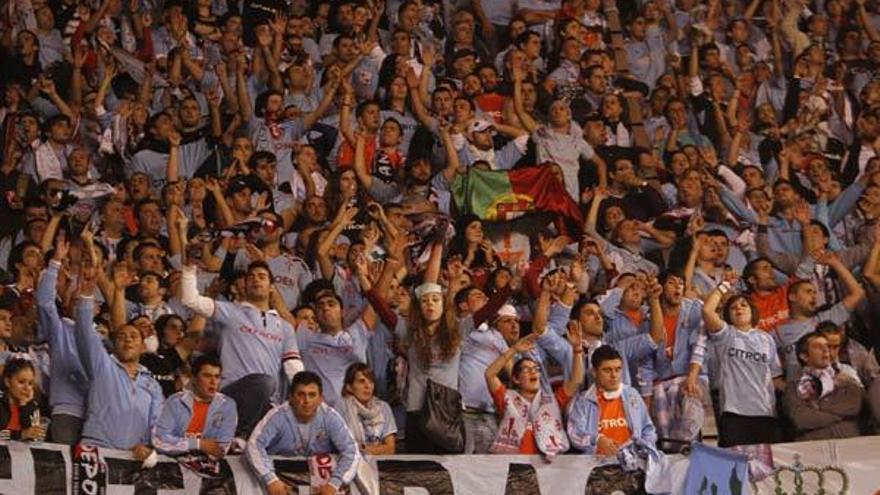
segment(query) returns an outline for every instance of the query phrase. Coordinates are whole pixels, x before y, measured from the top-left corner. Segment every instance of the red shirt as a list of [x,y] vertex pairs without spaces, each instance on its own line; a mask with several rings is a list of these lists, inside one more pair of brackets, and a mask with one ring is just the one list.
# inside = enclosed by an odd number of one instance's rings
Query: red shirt
[[193,414],[191,420],[187,429],[187,433],[192,435],[199,436],[203,433],[206,422],[208,409],[209,409],[210,403],[203,402],[198,400],[194,400],[193,405]]
[[20,409],[18,405],[13,402],[10,402],[10,418],[8,423],[4,429],[15,432],[22,431],[22,426],[20,420]]

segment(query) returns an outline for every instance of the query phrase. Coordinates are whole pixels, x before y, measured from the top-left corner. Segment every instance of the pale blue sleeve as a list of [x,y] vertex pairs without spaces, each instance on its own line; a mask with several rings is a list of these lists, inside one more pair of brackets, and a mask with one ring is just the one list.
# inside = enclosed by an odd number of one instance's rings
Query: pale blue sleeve
[[568,419],[566,429],[571,445],[587,454],[591,454],[595,453],[597,437],[595,428],[591,428],[589,424],[597,424],[597,419],[594,414],[586,399],[581,397],[575,397],[569,406],[567,414]]
[[152,430],[152,444],[160,453],[170,455],[178,455],[198,448],[198,438],[189,439],[180,433],[186,429],[177,421],[189,421],[188,417],[183,417],[183,408],[179,407],[179,399],[176,394],[167,399],[162,407]]
[[361,461],[361,455],[357,445],[350,431],[339,413],[331,408],[327,409],[326,423],[329,436],[332,444],[338,453],[336,468],[331,477],[330,484],[336,487],[337,489],[352,482],[357,472],[358,465]]

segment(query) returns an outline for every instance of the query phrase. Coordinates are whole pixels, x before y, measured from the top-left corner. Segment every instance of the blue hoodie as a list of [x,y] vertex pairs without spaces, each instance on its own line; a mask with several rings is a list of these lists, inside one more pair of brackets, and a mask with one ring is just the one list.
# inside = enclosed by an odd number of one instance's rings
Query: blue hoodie
[[37,341],[48,341],[51,366],[49,389],[49,402],[53,414],[64,414],[80,418],[85,418],[89,383],[88,375],[80,361],[74,334],[74,321],[67,318],[62,318],[58,311],[55,298],[58,274],[62,265],[53,259],[41,276],[36,293],[39,322],[37,329]]
[[192,391],[184,390],[169,397],[162,406],[159,415],[152,432],[152,443],[161,454],[176,455],[199,449],[199,438],[213,439],[225,447],[230,444],[234,436],[238,420],[235,402],[227,396],[219,392],[214,395],[208,408],[204,428],[200,435],[194,435],[187,433],[193,415],[193,404],[196,399]]
[[126,368],[116,357],[108,354],[93,324],[94,298],[84,297],[77,302],[75,333],[79,356],[92,385],[89,391],[88,411],[82,434],[84,443],[100,447],[128,450],[140,444],[146,445],[150,443],[150,433],[156,421],[163,398],[160,386],[145,367],[141,366],[134,380],[130,377]]

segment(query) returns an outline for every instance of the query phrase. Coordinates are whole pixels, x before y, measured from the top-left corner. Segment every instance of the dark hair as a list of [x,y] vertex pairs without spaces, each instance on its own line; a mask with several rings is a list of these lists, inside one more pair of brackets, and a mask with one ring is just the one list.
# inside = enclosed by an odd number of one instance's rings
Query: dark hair
[[254,103],[254,115],[257,117],[264,117],[266,108],[268,101],[271,96],[276,95],[283,97],[283,93],[279,91],[272,89],[264,91],[257,96]]
[[207,353],[209,354],[204,354],[197,357],[192,361],[191,366],[192,375],[196,377],[203,367],[208,366],[218,367],[222,369],[222,365],[219,356],[214,353]]
[[798,290],[800,286],[812,284],[812,281],[807,279],[798,279],[789,284],[787,291],[787,301],[790,301],[790,296]]
[[[17,277],[19,268],[16,265],[23,263],[24,252],[27,248],[32,246],[40,249],[40,246],[33,242],[28,240],[25,240],[13,247],[9,255],[7,265],[7,271],[8,271]],[[42,255],[42,249],[41,251],[41,257]]]
[[671,268],[662,272],[658,277],[658,281],[661,285],[666,283],[669,279],[673,277],[678,278],[682,280],[687,280],[683,272],[680,268]]
[[247,268],[246,274],[250,274],[253,270],[261,268],[266,270],[269,273],[270,279],[274,277],[269,266],[266,262],[261,260],[257,260],[250,263]]
[[372,100],[366,100],[360,102],[357,106],[355,110],[355,115],[357,119],[360,119],[368,106],[373,105],[378,106],[376,107],[382,108],[378,101]]
[[143,208],[151,204],[155,204],[159,209],[161,213],[162,207],[159,201],[150,197],[141,200],[136,204],[134,210],[135,216],[138,220],[140,217],[140,215]]
[[319,392],[323,394],[323,385],[320,376],[311,371],[301,371],[296,374],[292,380],[290,390],[291,395],[295,393],[297,387],[302,386],[313,385],[311,384],[317,385]]
[[752,292],[754,288],[749,280],[754,274],[756,267],[759,262],[766,262],[772,264],[768,257],[760,256],[748,262],[744,269],[742,276],[742,280],[745,282],[746,286]]
[[362,373],[368,379],[375,384],[375,377],[373,371],[366,363],[356,362],[349,366],[346,371],[343,386],[349,386],[353,384],[356,378],[358,373]]
[[757,308],[752,301],[743,295],[734,295],[724,304],[723,312],[724,320],[729,323],[731,322],[730,313],[733,304],[742,299],[746,301],[751,310],[751,325],[756,326],[760,320],[760,316]]
[[5,389],[5,380],[10,378],[23,369],[29,369],[35,373],[36,373],[35,367],[32,361],[28,359],[20,357],[15,357],[6,362],[2,375],[4,381],[3,385]]
[[845,335],[845,328],[836,324],[832,321],[825,320],[821,322],[816,326],[815,331],[822,333],[823,335],[834,334]]
[[828,227],[821,221],[816,219],[812,219],[809,223],[809,225],[813,226],[817,226],[821,231],[826,239],[830,238],[830,233]]
[[578,320],[580,316],[580,313],[584,307],[590,304],[599,305],[595,300],[583,297],[578,300],[575,303],[572,307],[570,314],[569,319],[574,320]]
[[259,161],[265,161],[277,164],[277,159],[276,155],[272,152],[264,150],[256,151],[251,155],[248,161],[248,166],[251,170],[255,169]]
[[512,368],[511,375],[512,377],[516,377],[520,376],[523,367],[526,362],[531,362],[540,365],[540,363],[529,357],[522,357],[516,361]]
[[164,338],[164,334],[166,326],[174,319],[179,320],[182,324],[185,333],[187,328],[187,324],[185,320],[179,315],[174,313],[170,313],[159,316],[154,323],[154,326],[158,335],[157,336],[160,341],[160,346]]
[[621,354],[614,348],[608,345],[600,345],[593,353],[590,359],[591,367],[596,371],[605,361],[616,360],[622,360]]
[[798,339],[795,345],[796,356],[799,363],[802,367],[806,365],[806,360],[801,357],[802,354],[807,354],[810,341],[816,338],[825,338],[825,335],[819,331],[813,330]]

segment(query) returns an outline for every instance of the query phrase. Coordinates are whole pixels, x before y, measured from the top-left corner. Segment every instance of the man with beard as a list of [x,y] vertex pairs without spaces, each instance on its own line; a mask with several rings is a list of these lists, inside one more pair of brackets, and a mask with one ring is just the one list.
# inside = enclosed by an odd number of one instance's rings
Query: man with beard
[[[563,331],[573,325],[579,327],[583,345],[585,364],[583,368],[587,369],[593,352],[602,345],[609,344],[619,352],[623,365],[621,379],[624,384],[633,383],[633,374],[638,364],[658,349],[658,344],[663,340],[664,325],[659,300],[662,287],[653,279],[650,284],[650,291],[649,332],[644,332],[640,329],[642,317],[641,303],[645,295],[645,283],[634,279],[621,299],[619,312],[626,314],[638,314],[639,323],[633,329],[622,329],[615,332],[620,336],[612,338],[606,335],[602,307],[596,302],[582,300],[569,309],[564,297],[551,308],[551,295],[559,292],[559,280],[549,280],[542,284],[542,291],[535,313],[533,326],[540,337],[537,342],[539,347],[555,360],[563,365],[565,376],[569,377],[573,372],[571,366],[571,353],[575,351],[562,336]],[[617,328],[612,320],[609,329]],[[621,309],[635,307],[634,311]]]
[[235,268],[241,270],[247,267],[249,263],[260,259],[266,262],[272,272],[274,285],[288,309],[296,308],[301,302],[300,296],[312,279],[312,273],[303,259],[284,249],[281,244],[281,237],[283,230],[283,220],[280,215],[270,210],[264,210],[257,215],[260,220],[259,225],[252,230],[253,244],[248,244],[244,250],[239,250],[235,259]]
[[[218,301],[199,295],[197,287],[196,266],[185,265],[182,276],[181,299],[184,305],[198,314],[215,322],[219,339],[220,356],[223,367],[221,390],[236,401],[239,419],[237,437],[246,437],[270,405],[275,394],[284,389],[279,381],[282,371],[289,380],[303,368],[294,330],[269,303],[273,287],[271,270],[264,261],[254,261],[248,267],[245,278],[244,302],[238,303]],[[185,224],[181,224],[182,235],[185,239]]]
[[222,133],[220,122],[219,101],[209,97],[210,122],[210,136],[208,126],[202,126],[202,115],[199,101],[192,95],[179,102],[178,111],[181,126],[179,138],[170,139],[172,134],[176,132],[172,118],[167,112],[160,112],[151,117],[147,124],[147,137],[133,156],[131,166],[126,169],[128,176],[135,172],[140,172],[149,176],[153,190],[162,190],[167,181],[167,167],[173,148],[177,153],[178,172],[181,177],[190,179],[212,152],[212,144],[210,140],[219,138]]
[[362,252],[356,255],[352,261],[362,292],[370,303],[355,321],[346,327],[343,318],[343,299],[334,292],[326,291],[319,293],[313,305],[319,331],[313,331],[306,325],[300,325],[297,329],[296,337],[306,370],[317,373],[328,387],[325,394],[327,404],[334,406],[340,399],[346,371],[350,365],[359,362],[366,362],[366,353],[369,340],[372,336],[378,320],[377,314],[372,305],[378,303],[385,306],[382,294],[386,294],[392,278],[399,266],[399,260],[403,260],[402,246],[393,249],[391,255],[387,258],[383,272],[378,281],[370,281],[367,254]]
[[778,326],[775,335],[786,373],[786,379],[790,381],[796,378],[800,367],[797,354],[796,344],[801,337],[813,331],[820,322],[829,321],[841,326],[848,321],[851,313],[865,296],[865,291],[851,273],[835,254],[824,251],[818,258],[820,262],[832,268],[846,289],[846,294],[841,301],[828,309],[819,311],[817,288],[813,282],[808,280],[798,280],[791,285],[788,292],[789,320]]
[[73,147],[69,144],[73,133],[71,118],[62,114],[47,119],[42,127],[45,140],[35,148],[34,153],[28,153],[22,159],[20,169],[31,175],[37,184],[42,184],[45,180],[52,179],[63,180],[64,172],[68,170],[67,158]]

